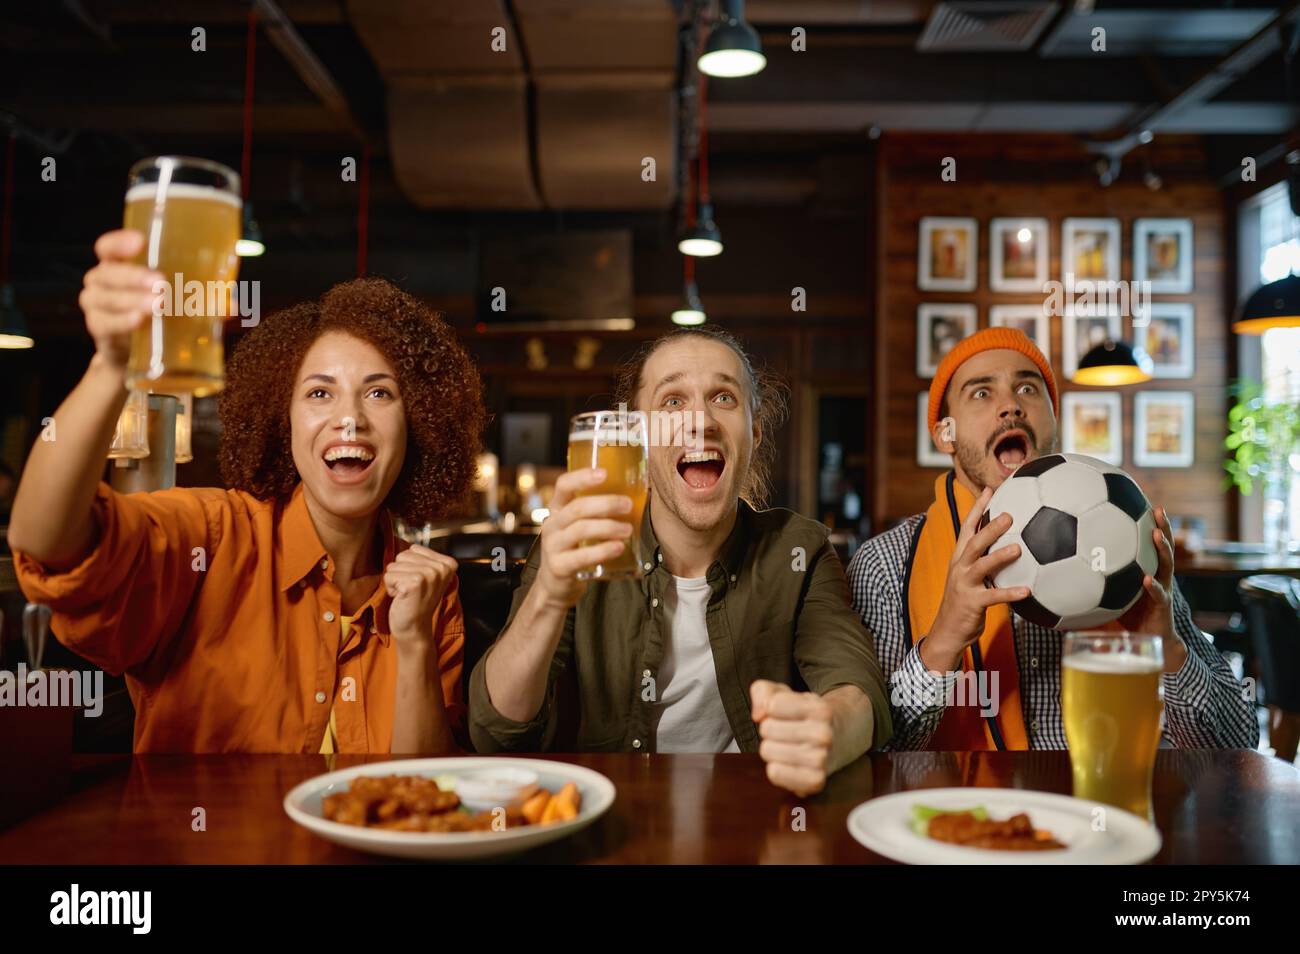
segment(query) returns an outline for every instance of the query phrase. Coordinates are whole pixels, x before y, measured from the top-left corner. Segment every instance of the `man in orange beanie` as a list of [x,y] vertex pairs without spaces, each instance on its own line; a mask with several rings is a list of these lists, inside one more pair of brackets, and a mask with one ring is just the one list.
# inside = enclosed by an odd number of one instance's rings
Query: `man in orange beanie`
[[[1022,464],[1056,450],[1059,395],[1050,364],[1029,338],[1013,328],[987,328],[961,341],[943,358],[929,389],[928,424],[935,447],[952,457],[952,468],[935,481],[935,500],[926,511],[865,542],[847,568],[854,605],[875,637],[878,657],[891,686],[892,748],[947,750],[1067,748],[1059,701],[1062,634],[1019,617],[1008,604],[1033,596],[1027,587],[994,588],[984,582],[1019,557],[1018,545],[988,550],[1013,524],[1009,513],[979,526],[993,491]],[[1259,733],[1252,706],[1220,654],[1191,621],[1189,608],[1173,582],[1173,554],[1166,512],[1156,507],[1158,571],[1144,580],[1144,595],[1119,621],[1128,630],[1161,634],[1164,644],[1165,736],[1179,747],[1255,747]]]

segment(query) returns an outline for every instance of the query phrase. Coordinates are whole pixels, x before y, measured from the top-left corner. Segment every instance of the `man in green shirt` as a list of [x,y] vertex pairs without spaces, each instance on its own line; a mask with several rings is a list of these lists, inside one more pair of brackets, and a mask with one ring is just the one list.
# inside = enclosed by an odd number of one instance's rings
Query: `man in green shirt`
[[871,637],[851,607],[844,572],[822,525],[783,509],[759,510],[773,447],[764,441],[784,412],[780,392],[757,374],[739,342],[723,332],[692,330],[671,333],[646,348],[622,374],[618,398],[632,408],[699,422],[694,441],[678,429],[673,441],[649,447],[649,499],[640,538],[643,579],[586,583],[576,574],[622,553],[632,528],[613,518],[630,510],[631,499],[617,495],[576,495],[603,482],[603,471],[576,471],[562,475],[514,599],[505,629],[471,675],[470,736],[479,751],[538,751],[554,745],[557,722],[556,681],[566,669],[574,672],[577,691],[577,749],[595,751],[758,751],[773,783],[802,795],[820,791],[829,775],[891,736],[889,705]]

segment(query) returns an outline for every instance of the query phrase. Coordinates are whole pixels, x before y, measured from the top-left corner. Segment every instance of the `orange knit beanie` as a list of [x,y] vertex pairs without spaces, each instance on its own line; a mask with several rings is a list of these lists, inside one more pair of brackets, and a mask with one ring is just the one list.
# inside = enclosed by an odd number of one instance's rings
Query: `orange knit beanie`
[[1002,349],[1017,351],[1029,357],[1041,372],[1049,393],[1054,411],[1059,414],[1058,389],[1050,363],[1029,337],[1019,330],[1005,327],[991,327],[979,331],[956,344],[942,360],[930,385],[928,409],[928,426],[932,431],[939,418],[939,409],[948,385],[957,368],[969,358],[983,351]]

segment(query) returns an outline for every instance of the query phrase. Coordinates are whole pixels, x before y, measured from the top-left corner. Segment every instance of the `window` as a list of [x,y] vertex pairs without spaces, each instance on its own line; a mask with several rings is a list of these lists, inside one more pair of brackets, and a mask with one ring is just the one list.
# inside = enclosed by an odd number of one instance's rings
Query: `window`
[[[1286,183],[1282,182],[1262,192],[1242,206],[1242,294],[1249,294],[1260,283],[1276,281],[1290,274],[1300,274],[1300,220],[1291,210]],[[1260,379],[1268,399],[1300,401],[1300,328],[1278,328],[1268,330],[1261,337],[1240,336],[1242,375]],[[1289,505],[1290,539],[1300,539],[1300,480],[1293,480]],[[1253,521],[1249,510],[1243,512],[1243,529],[1255,537],[1262,528],[1262,513]],[[1293,467],[1300,464],[1293,459]]]

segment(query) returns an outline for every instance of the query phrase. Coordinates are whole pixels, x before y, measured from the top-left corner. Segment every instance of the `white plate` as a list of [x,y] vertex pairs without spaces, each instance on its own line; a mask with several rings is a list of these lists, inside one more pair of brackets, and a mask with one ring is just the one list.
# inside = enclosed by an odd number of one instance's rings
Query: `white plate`
[[[862,803],[851,811],[846,822],[851,835],[868,849],[895,860],[913,864],[1138,864],[1157,854],[1162,843],[1159,831],[1140,817],[1118,808],[1069,796],[1028,790],[968,787],[964,788],[920,789],[880,797]],[[992,819],[1005,819],[1026,811],[1034,827],[1049,830],[1066,849],[1037,851],[1005,851],[972,848],[940,842],[915,834],[911,827],[914,804],[952,811],[984,806]],[[1093,830],[1104,823],[1104,831]]]
[[[518,852],[560,839],[589,825],[613,804],[616,788],[608,778],[587,768],[556,761],[479,756],[396,760],[363,765],[319,775],[296,786],[284,797],[284,809],[294,821],[323,838],[362,851],[404,858],[447,860],[473,859]],[[367,828],[330,821],[322,818],[322,803],[324,796],[347,790],[354,778],[365,776],[412,775],[430,777],[503,768],[516,768],[538,773],[540,785],[554,792],[570,781],[577,784],[581,797],[580,813],[573,820],[494,831],[458,833],[407,833]]]

